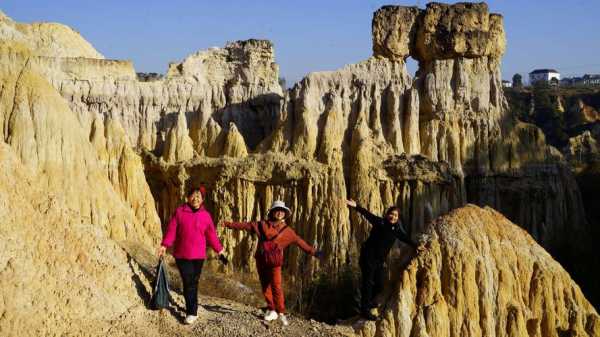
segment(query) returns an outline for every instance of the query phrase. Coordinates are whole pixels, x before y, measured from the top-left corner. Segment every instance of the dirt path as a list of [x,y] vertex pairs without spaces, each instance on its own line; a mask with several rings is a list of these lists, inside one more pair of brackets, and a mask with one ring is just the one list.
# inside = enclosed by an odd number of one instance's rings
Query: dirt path
[[311,320],[306,320],[293,315],[288,315],[289,326],[283,326],[278,320],[268,323],[262,321],[260,309],[251,307],[235,302],[219,298],[200,296],[199,300],[202,308],[199,312],[199,320],[192,325],[181,324],[185,315],[183,298],[179,295],[175,294],[170,310],[152,311],[141,305],[132,308],[118,319],[103,335],[110,336],[203,336],[207,337],[262,336],[305,336],[310,337],[333,336],[354,336],[352,326],[332,326]]
[[[159,311],[149,309],[148,305],[151,289],[150,280],[154,278],[153,273],[156,259],[147,254],[142,254],[138,250],[136,262],[130,259],[130,266],[141,301],[112,322],[101,334],[107,336],[201,336],[205,337],[280,336],[316,337],[327,336],[354,336],[354,329],[349,324],[333,326],[291,314],[287,314],[289,326],[283,326],[279,320],[267,323],[262,318],[262,311],[258,307],[241,303],[236,300],[200,295],[199,300],[199,319],[192,325],[184,325],[183,320],[185,316],[185,303],[182,295],[172,289],[179,289],[178,278],[175,267],[167,268],[171,285],[171,303],[170,308]],[[220,279],[219,283],[223,285],[230,283],[225,289],[229,292],[236,292],[230,297],[235,298],[254,296],[246,289],[240,288],[239,284],[230,280]],[[247,303],[257,303],[252,298]],[[205,285],[211,281],[205,279]]]

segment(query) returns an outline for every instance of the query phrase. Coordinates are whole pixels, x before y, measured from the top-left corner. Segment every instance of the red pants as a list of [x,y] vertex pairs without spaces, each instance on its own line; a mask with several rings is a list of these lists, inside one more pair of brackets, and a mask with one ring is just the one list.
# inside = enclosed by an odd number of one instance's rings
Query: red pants
[[257,269],[262,288],[263,293],[269,310],[274,310],[280,313],[285,313],[285,309],[284,296],[282,286],[282,280],[281,267],[269,268],[262,266],[257,260]]

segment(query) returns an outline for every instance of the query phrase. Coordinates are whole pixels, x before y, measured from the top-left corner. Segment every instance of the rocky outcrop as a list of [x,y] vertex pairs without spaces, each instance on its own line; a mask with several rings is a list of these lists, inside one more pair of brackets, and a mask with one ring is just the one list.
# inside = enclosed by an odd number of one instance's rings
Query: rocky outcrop
[[582,279],[580,285],[590,300],[596,307],[600,306],[600,290],[597,286],[597,281],[600,277],[600,272],[594,266],[600,265],[600,257],[597,252],[593,243],[600,235],[600,209],[596,206],[600,204],[600,148],[597,141],[598,137],[594,137],[590,131],[585,131],[577,136],[570,138],[568,147],[563,150],[569,163],[571,170],[575,173],[575,177],[578,186],[581,192],[586,217],[590,223],[591,233],[587,239],[582,241],[591,243],[578,246],[577,254],[577,258],[589,263],[578,265],[574,272],[574,277]]
[[188,134],[188,129],[185,114],[181,111],[178,115],[177,121],[173,128],[170,129],[165,144],[163,155],[164,160],[168,162],[177,162],[189,160],[193,158],[194,153],[192,141]]
[[568,147],[562,151],[566,153],[566,158],[576,174],[580,174],[588,170],[593,170],[593,166],[600,164],[600,146],[597,141],[592,135],[590,131],[585,131],[580,135],[570,138]]
[[544,251],[530,235],[493,209],[468,205],[435,220],[427,230],[426,250],[419,253],[402,273],[396,287],[391,290],[384,304],[385,310],[380,321],[364,324],[357,332],[362,336],[600,336],[600,317],[565,270]]
[[[572,215],[564,217],[569,225],[557,225],[561,216],[545,217],[552,220],[550,227],[547,221],[541,222],[546,232],[560,232],[555,229],[561,227],[569,229],[568,235],[572,235],[571,228],[580,227],[571,244],[564,241],[561,248],[560,234],[554,244],[544,246],[553,248],[549,250],[572,274],[594,305],[598,306],[600,302],[600,294],[594,281],[590,281],[598,278],[595,267],[600,262],[594,249],[593,241],[598,237],[600,220],[600,214],[596,211],[599,193],[598,184],[600,158],[597,143],[600,138],[600,125],[595,117],[595,112],[600,106],[600,96],[594,88],[577,87],[573,88],[566,87],[552,89],[539,85],[531,89],[509,90],[505,93],[509,103],[510,112],[523,120],[528,120],[540,127],[548,141],[560,145],[563,141],[567,144],[560,147],[565,159],[565,167],[561,171],[568,169],[574,173],[574,179],[565,174],[560,180],[556,179],[549,185],[545,179],[535,179],[530,186],[536,186],[540,192],[538,200],[561,199],[571,199],[581,194],[581,205],[574,208],[567,203],[559,202],[561,209]],[[533,228],[525,224],[533,222],[527,220],[523,221],[521,216],[512,219],[526,228]],[[547,211],[554,212],[556,206],[545,205]],[[579,226],[585,222],[589,224],[586,229]],[[533,219],[534,214],[528,214],[525,218]],[[529,231],[538,239],[537,231]],[[534,201],[535,207],[540,207],[539,203]],[[514,181],[507,186],[515,186]],[[518,190],[513,188],[511,194]],[[497,208],[504,212],[505,208]],[[575,181],[578,188],[574,189]]]
[[[414,7],[384,6],[376,12],[373,19],[373,58],[337,71],[313,73],[298,83],[291,91],[277,130],[261,145],[265,150],[278,151],[344,168],[344,181],[348,194],[362,202],[380,199],[377,192],[366,190],[362,186],[373,186],[369,178],[369,170],[377,170],[387,157],[398,153],[421,154],[433,161],[447,162],[455,174],[465,178],[465,200],[483,205],[491,205],[503,211],[514,221],[533,232],[544,226],[549,240],[543,242],[548,249],[572,245],[561,233],[574,232],[584,236],[589,232],[582,210],[581,197],[558,151],[547,145],[543,133],[535,126],[519,122],[510,114],[502,91],[499,65],[505,43],[501,16],[488,13],[486,4],[469,4],[447,5],[432,2],[424,11]],[[404,61],[409,55],[420,61],[417,76],[414,80],[406,73]],[[525,198],[521,204],[536,205],[535,195],[540,195],[539,206],[518,209],[513,206],[515,198]],[[515,184],[506,184],[508,179],[520,187],[515,190]]]
[[[600,92],[594,87],[583,88],[573,89],[562,89],[557,91],[557,101],[561,102],[564,107],[564,116],[566,127],[569,129],[582,130],[592,130],[594,124],[600,124]],[[600,133],[596,134],[597,139],[600,138]]]
[[[3,240],[0,257],[0,291],[3,295],[0,304],[0,329],[5,336],[28,336],[59,335],[80,336],[101,335],[97,332],[110,328],[110,321],[116,319],[134,305],[143,305],[136,291],[126,253],[111,238],[109,234],[118,237],[116,223],[112,231],[103,229],[103,218],[119,217],[119,210],[109,207],[123,207],[104,199],[101,211],[107,215],[98,214],[96,200],[87,213],[83,213],[78,206],[73,207],[74,196],[47,184],[41,175],[32,175],[15,152],[13,146],[2,142],[0,146],[0,230]],[[103,197],[107,186],[98,178],[94,185],[85,186],[89,195],[82,194],[78,196],[86,202]],[[68,181],[65,189],[76,188]]]
[[379,56],[396,61],[404,61],[407,56],[414,54],[416,39],[417,23],[422,12],[422,10],[417,7],[387,6],[383,6],[374,13],[372,25],[373,52],[374,56]]
[[0,257],[0,293],[7,295],[0,302],[0,331],[6,336],[73,335],[97,335],[110,327],[110,323],[135,305],[143,306],[133,281],[134,273],[127,254],[119,244],[130,241],[149,246],[155,245],[160,236],[160,227],[153,200],[143,174],[140,158],[132,150],[122,129],[118,124],[97,122],[92,135],[83,132],[75,114],[70,110],[68,104],[45,79],[33,70],[26,58],[9,58],[8,53],[0,55],[0,63],[13,71],[0,71],[0,181],[0,230],[3,240]]
[[48,23],[44,22],[31,24],[17,23],[0,11],[0,35],[3,40],[11,40],[25,45],[31,52],[35,56],[62,57],[79,57],[100,59],[104,58],[97,50],[76,31],[65,25],[54,23]]
[[[89,116],[100,115],[103,119],[111,118],[122,124],[133,145],[140,149],[150,150],[169,159],[191,158],[190,146],[173,147],[173,143],[186,142],[183,132],[192,139],[193,152],[199,155],[220,155],[213,150],[216,139],[214,121],[225,132],[233,122],[250,148],[255,147],[273,128],[278,115],[282,92],[278,82],[278,66],[274,63],[272,43],[262,40],[249,40],[230,43],[224,48],[214,48],[191,55],[180,63],[171,63],[166,77],[150,81],[139,82],[131,64],[120,61],[108,61],[92,59],[76,59],[69,68],[56,66],[47,75],[53,85],[70,103],[71,109],[76,112],[85,128],[89,130],[93,120]],[[70,76],[74,67],[88,69],[88,74],[79,73],[76,78]],[[182,129],[181,115],[185,116],[186,128]],[[47,62],[65,64],[64,59]],[[180,130],[174,135],[170,135],[173,128]],[[176,142],[173,137],[183,137]]]
[[[75,115],[70,111],[67,103],[50,85],[29,66],[26,57],[17,62],[11,63],[15,73],[1,73],[2,89],[0,100],[1,108],[0,120],[3,126],[3,140],[10,146],[21,161],[25,169],[50,191],[63,194],[71,208],[86,215],[90,222],[103,226],[114,239],[121,240],[132,238],[149,242],[156,241],[158,220],[148,188],[143,175],[141,163],[138,157],[125,145],[119,146],[124,135],[113,132],[111,127],[101,140],[97,138],[95,143],[101,151],[97,151],[89,141],[89,134],[83,132]],[[141,227],[135,226],[136,218],[145,224]],[[144,228],[151,229],[148,233]]]

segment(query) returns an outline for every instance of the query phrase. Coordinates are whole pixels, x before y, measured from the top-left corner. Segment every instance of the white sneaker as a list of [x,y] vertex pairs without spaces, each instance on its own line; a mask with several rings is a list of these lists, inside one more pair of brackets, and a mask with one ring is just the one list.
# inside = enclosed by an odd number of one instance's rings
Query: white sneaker
[[289,324],[289,323],[285,315],[283,314],[279,314],[279,318],[281,322],[284,326],[288,326]]
[[278,318],[278,313],[273,310],[268,310],[264,317],[265,322],[266,321],[272,321]]
[[198,316],[196,315],[187,315],[185,319],[185,324],[189,324],[188,325],[192,324],[197,320]]

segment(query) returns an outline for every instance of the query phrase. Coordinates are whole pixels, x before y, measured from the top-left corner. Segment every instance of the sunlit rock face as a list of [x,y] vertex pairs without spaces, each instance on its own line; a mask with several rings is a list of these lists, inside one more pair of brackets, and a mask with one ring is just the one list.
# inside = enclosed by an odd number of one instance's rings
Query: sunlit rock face
[[[111,323],[135,305],[143,305],[132,280],[136,276],[127,254],[121,247],[130,242],[150,247],[156,244],[161,236],[160,225],[153,198],[145,178],[141,159],[134,151],[123,128],[116,121],[95,119],[91,130],[84,130],[77,116],[41,71],[38,61],[45,57],[56,57],[57,63],[66,56],[100,56],[90,51],[91,46],[71,30],[60,25],[44,24],[28,26],[17,24],[2,16],[0,22],[2,37],[0,45],[0,231],[4,242],[0,247],[0,332],[7,336],[75,335],[97,335],[96,331],[106,331]],[[6,36],[7,31],[15,34]]]
[[[227,133],[231,121],[244,136],[249,147],[253,148],[274,128],[273,124],[277,118],[282,94],[278,81],[278,66],[274,63],[273,48],[268,40],[250,40],[230,43],[224,48],[213,48],[190,55],[180,63],[171,63],[166,76],[159,80],[139,82],[131,64],[112,60],[107,66],[98,68],[95,73],[82,76],[71,76],[74,72],[58,70],[50,75],[54,86],[70,103],[72,110],[76,112],[85,128],[89,126],[95,115],[116,120],[124,127],[132,145],[139,149],[154,151],[158,154],[163,154],[166,160],[175,162],[190,159],[194,151],[201,155],[219,156],[221,150],[215,143]],[[87,63],[97,62],[87,59],[77,59],[82,68],[90,69]],[[128,69],[127,76],[117,69],[117,64]],[[170,131],[174,127],[180,132],[173,136]],[[179,141],[179,146],[172,144]],[[173,138],[190,138],[185,140]]]

